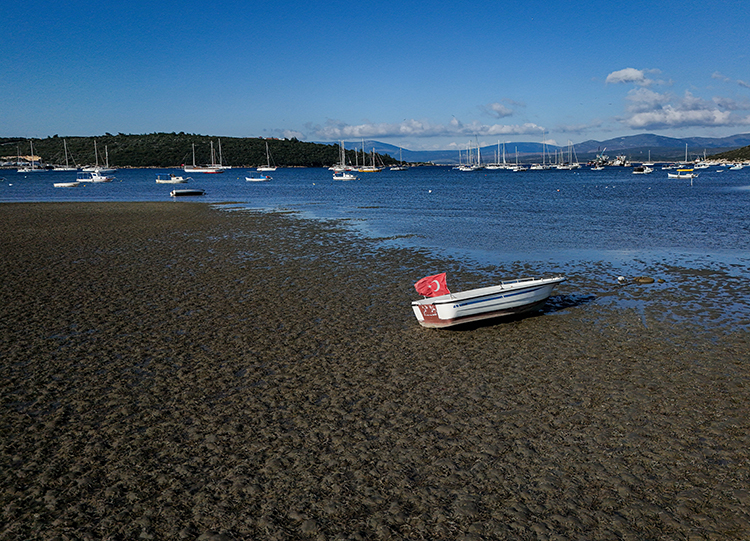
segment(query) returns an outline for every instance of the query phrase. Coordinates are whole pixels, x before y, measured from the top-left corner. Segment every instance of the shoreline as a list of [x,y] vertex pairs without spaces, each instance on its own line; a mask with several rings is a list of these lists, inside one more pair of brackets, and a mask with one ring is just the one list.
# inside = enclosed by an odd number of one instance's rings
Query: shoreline
[[427,250],[388,247],[375,240],[355,237],[340,222],[303,220],[294,214],[218,210],[207,203],[5,203],[0,210],[6,233],[0,240],[4,261],[0,277],[3,385],[0,454],[2,539],[67,537],[188,539],[218,531],[226,539],[375,538],[688,538],[740,539],[749,536],[750,395],[747,333],[730,325],[697,327],[669,310],[682,305],[720,323],[722,315],[694,304],[701,297],[685,268],[670,269],[670,276],[687,275],[680,288],[617,288],[581,273],[560,286],[540,315],[458,331],[422,329],[411,313],[412,283],[440,266],[463,285],[527,270],[523,264],[467,269],[458,261],[435,261]]

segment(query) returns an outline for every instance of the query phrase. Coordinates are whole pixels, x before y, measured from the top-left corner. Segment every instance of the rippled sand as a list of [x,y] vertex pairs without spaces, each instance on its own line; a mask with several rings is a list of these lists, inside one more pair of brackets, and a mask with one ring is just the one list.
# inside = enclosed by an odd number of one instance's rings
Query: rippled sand
[[[388,248],[353,236],[338,223],[309,222],[281,214],[225,212],[194,203],[1,204],[0,367],[2,406],[0,421],[0,539],[746,539],[750,537],[750,391],[747,332],[741,330],[694,328],[664,315],[662,306],[700,304],[700,290],[622,288],[584,276],[571,276],[538,316],[454,331],[421,329],[410,310],[414,280],[443,269],[462,283],[482,282],[483,272],[464,270],[459,262],[436,262],[425,252]],[[632,309],[607,301],[620,294],[634,303]],[[487,269],[488,273],[514,273],[519,269]]]

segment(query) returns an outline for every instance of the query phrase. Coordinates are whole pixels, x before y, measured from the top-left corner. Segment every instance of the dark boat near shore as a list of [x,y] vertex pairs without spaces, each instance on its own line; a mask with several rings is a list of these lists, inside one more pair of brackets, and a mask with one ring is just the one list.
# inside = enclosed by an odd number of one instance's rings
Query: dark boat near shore
[[205,191],[201,189],[175,189],[170,192],[170,196],[174,197],[185,196],[200,196],[205,195]]

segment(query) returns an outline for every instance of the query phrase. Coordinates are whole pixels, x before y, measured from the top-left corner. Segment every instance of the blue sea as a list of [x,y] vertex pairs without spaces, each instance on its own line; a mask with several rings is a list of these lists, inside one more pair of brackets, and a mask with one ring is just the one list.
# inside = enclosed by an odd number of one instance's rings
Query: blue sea
[[[308,219],[343,219],[355,233],[376,238],[387,244],[424,248],[434,255],[455,258],[470,267],[497,266],[505,269],[521,264],[542,274],[561,273],[615,283],[618,277],[651,276],[675,282],[678,273],[683,287],[701,289],[701,276],[712,281],[705,300],[712,320],[746,327],[750,303],[750,215],[750,167],[737,171],[714,167],[702,170],[696,179],[671,179],[657,166],[652,174],[635,176],[630,168],[530,171],[484,170],[464,173],[449,167],[430,166],[376,173],[358,173],[359,181],[334,181],[329,169],[277,169],[269,182],[246,182],[254,169],[232,169],[217,175],[185,174],[179,169],[118,169],[113,182],[82,185],[76,188],[54,188],[52,183],[75,179],[75,172],[42,172],[23,174],[8,170],[0,172],[0,202],[107,201],[173,201],[168,192],[175,188],[202,188],[207,195],[188,200],[213,203],[228,210],[249,209],[293,211]],[[167,173],[193,177],[186,185],[155,184],[156,175]],[[716,287],[717,280],[729,285]]]

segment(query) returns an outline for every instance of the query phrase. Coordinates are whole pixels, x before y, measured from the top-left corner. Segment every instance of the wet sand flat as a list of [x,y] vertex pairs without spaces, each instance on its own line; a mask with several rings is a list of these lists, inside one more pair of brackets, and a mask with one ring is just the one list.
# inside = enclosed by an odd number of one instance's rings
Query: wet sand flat
[[[467,281],[482,279],[453,262],[436,262],[426,251],[392,248],[354,236],[338,222],[312,222],[280,213],[228,212],[195,202],[163,203],[53,203],[0,205],[0,254],[0,539],[747,539],[750,535],[750,389],[747,332],[727,328],[712,332],[587,299],[612,287],[573,276],[556,291],[549,310],[534,316],[460,330],[420,328],[410,309],[414,280],[445,269]],[[679,299],[688,292],[662,292]]]

